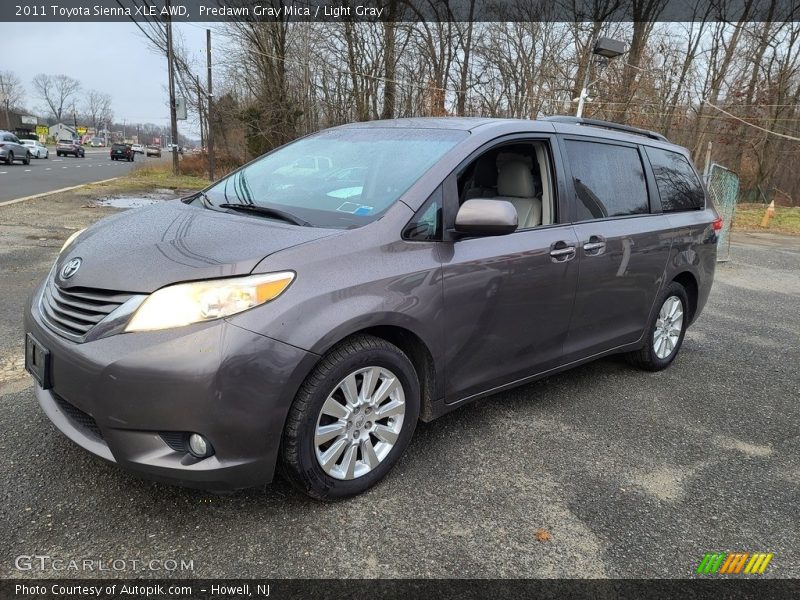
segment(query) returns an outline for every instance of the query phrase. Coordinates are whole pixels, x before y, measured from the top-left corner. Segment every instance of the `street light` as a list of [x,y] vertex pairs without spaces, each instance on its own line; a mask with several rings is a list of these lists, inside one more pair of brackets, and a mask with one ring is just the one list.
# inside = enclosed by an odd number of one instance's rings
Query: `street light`
[[594,82],[589,82],[590,73],[593,59],[595,55],[603,58],[606,62],[623,54],[626,52],[624,43],[614,39],[606,37],[598,37],[595,42],[592,51],[592,55],[587,66],[581,91],[578,102],[576,117],[581,118],[583,113],[585,102],[588,96],[588,89]]

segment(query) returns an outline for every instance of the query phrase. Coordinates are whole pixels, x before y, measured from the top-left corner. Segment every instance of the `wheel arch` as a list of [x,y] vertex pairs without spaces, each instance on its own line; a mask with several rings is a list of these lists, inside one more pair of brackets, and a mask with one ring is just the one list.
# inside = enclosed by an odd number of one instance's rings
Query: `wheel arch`
[[420,383],[420,419],[426,423],[435,417],[434,404],[436,399],[440,397],[439,387],[443,380],[438,376],[433,352],[426,341],[407,324],[391,323],[382,323],[373,325],[357,327],[349,327],[345,326],[338,329],[336,334],[327,338],[312,350],[322,358],[330,349],[352,337],[360,335],[370,335],[384,340],[398,347],[411,361],[417,373]]
[[692,323],[696,315],[699,295],[699,285],[696,276],[690,271],[683,271],[672,278],[672,281],[678,283],[683,286],[686,291],[690,305],[689,308],[689,322]]

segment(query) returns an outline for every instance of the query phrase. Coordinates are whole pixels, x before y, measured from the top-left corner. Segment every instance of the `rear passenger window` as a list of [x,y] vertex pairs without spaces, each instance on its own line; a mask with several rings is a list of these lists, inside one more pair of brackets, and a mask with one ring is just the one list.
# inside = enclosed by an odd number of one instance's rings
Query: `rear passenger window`
[[663,212],[703,209],[705,204],[703,189],[695,172],[686,158],[678,153],[651,147],[646,147],[646,153],[652,166],[661,200]]
[[637,148],[602,143],[567,140],[566,146],[577,199],[577,221],[581,221],[611,217],[649,213],[649,204],[644,172]]

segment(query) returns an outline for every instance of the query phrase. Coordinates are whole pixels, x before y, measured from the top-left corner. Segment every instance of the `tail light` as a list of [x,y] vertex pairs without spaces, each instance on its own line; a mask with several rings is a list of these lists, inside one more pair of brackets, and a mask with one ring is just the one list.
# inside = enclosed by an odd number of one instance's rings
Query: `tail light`
[[712,223],[712,227],[715,232],[718,233],[723,229],[723,222],[722,218],[718,216]]
[[0,148],[4,147],[5,145],[6,144],[0,143]]

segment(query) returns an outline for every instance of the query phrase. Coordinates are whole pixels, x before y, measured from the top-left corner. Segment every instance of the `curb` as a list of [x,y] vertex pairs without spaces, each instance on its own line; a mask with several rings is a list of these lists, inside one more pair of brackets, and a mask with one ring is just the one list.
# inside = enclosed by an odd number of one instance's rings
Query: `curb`
[[73,190],[91,185],[105,183],[119,179],[119,176],[105,180],[95,181],[50,191],[11,200],[0,202],[0,207],[11,205],[25,201],[35,199]]

